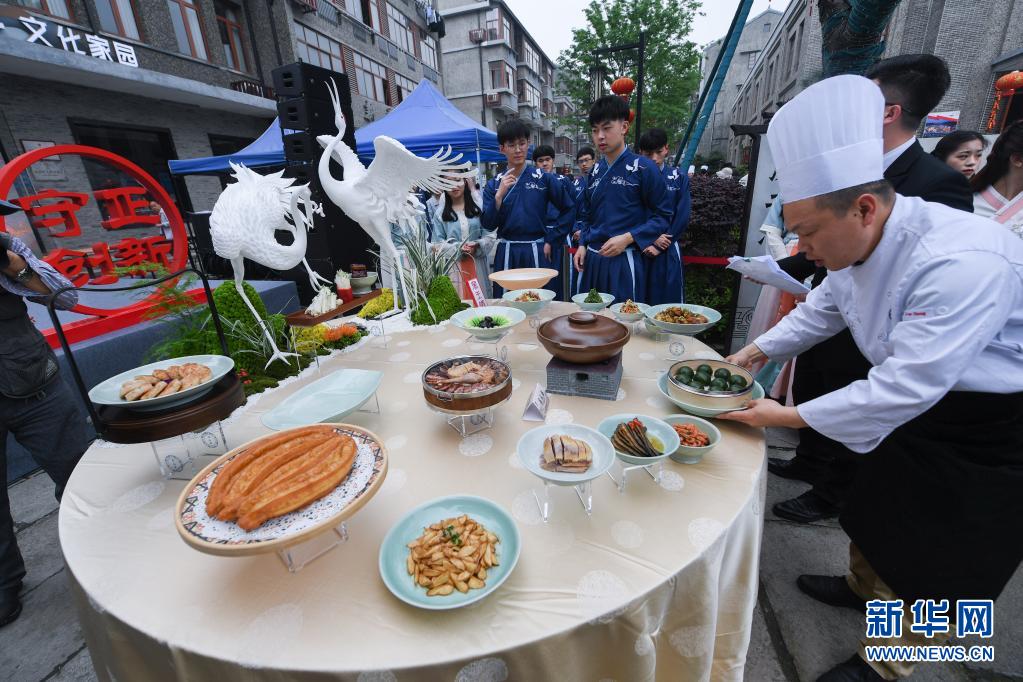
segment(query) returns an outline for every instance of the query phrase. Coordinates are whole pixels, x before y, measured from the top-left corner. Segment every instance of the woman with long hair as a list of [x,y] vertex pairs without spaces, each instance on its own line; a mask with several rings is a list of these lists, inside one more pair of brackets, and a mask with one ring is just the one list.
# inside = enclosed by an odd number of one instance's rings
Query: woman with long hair
[[994,143],[985,166],[971,179],[971,186],[974,191],[974,213],[995,220],[1023,238],[1023,119],[1013,123],[1006,127]]
[[464,299],[471,296],[465,283],[474,278],[478,280],[486,297],[492,298],[492,290],[489,278],[489,264],[497,243],[493,233],[483,229],[480,220],[482,211],[475,199],[468,179],[444,193],[441,210],[429,214],[432,221],[432,241],[439,249],[450,249],[461,248],[463,256],[456,265],[457,272],[449,273],[453,283]]
[[980,166],[983,156],[983,152],[987,145],[987,141],[980,132],[962,130],[954,132],[940,139],[931,154],[965,176],[969,179],[973,177]]

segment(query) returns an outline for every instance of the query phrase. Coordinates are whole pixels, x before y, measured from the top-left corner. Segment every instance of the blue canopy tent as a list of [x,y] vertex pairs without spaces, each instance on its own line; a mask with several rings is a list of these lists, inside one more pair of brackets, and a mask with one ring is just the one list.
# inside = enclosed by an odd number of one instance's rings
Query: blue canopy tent
[[431,156],[443,147],[451,146],[453,152],[462,153],[464,159],[476,162],[502,162],[506,159],[499,151],[496,133],[475,122],[459,110],[438,91],[429,80],[423,79],[413,92],[401,103],[383,118],[355,131],[357,153],[364,162],[369,162],[374,155],[373,139],[380,135],[386,135],[399,141],[410,151],[418,156]]
[[[366,164],[374,157],[373,139],[380,134],[395,138],[416,155],[427,157],[450,145],[454,152],[463,154],[464,159],[475,162],[504,161],[504,156],[498,152],[497,134],[473,121],[450,103],[428,80],[424,79],[408,97],[383,118],[356,131],[357,153]],[[276,118],[265,132],[251,144],[234,154],[187,160],[173,160],[169,162],[171,173],[177,175],[226,173],[230,170],[229,162],[242,163],[251,168],[285,165],[280,121]]]
[[251,168],[270,166],[281,166],[285,165],[282,136],[283,132],[290,133],[294,131],[282,131],[279,121],[276,117],[267,130],[245,148],[233,154],[194,159],[169,161],[170,172],[175,175],[206,174],[215,174],[228,172],[230,168],[229,162],[242,163]]

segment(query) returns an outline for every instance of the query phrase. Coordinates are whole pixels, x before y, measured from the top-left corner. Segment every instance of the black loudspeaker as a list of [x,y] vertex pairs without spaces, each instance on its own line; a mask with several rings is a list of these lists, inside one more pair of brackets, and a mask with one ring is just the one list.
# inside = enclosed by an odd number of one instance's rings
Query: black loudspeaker
[[[301,98],[294,98],[280,101],[277,106],[279,119],[282,129],[308,132],[315,135],[336,133],[336,127],[334,121],[334,111],[331,103],[321,100]],[[346,108],[342,101],[342,111]]]
[[341,99],[342,107],[351,106],[351,100],[347,77],[344,74],[303,62],[297,62],[276,68],[272,73],[273,84],[277,97],[282,99],[293,98],[317,99],[330,103],[330,97],[326,84],[329,80],[334,79]]
[[283,136],[284,152],[285,159],[290,162],[313,163],[317,161],[322,150],[316,140],[316,135],[308,132],[298,132]]

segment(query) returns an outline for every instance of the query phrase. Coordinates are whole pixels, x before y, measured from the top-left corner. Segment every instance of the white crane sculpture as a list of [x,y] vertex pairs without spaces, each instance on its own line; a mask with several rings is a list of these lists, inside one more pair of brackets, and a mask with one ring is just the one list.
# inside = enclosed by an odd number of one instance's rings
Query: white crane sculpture
[[[321,185],[328,198],[369,234],[381,249],[381,256],[394,260],[397,285],[403,299],[407,302],[402,266],[391,235],[391,223],[416,232],[420,229],[418,219],[423,213],[422,205],[411,191],[414,186],[435,193],[450,189],[463,179],[472,175],[469,162],[457,163],[462,155],[451,156],[451,149],[440,150],[430,158],[422,158],[410,153],[398,140],[382,135],[374,139],[375,156],[368,169],[362,164],[357,155],[342,139],[346,130],[346,123],[341,108],[336,84],[331,80],[328,85],[335,113],[336,136],[322,135],[317,138],[325,150],[319,161],[318,172]],[[331,173],[329,163],[333,156],[344,168],[344,179],[339,181]],[[398,297],[394,296],[393,312],[398,312]]]
[[[305,258],[307,245],[306,231],[313,228],[313,214],[323,216],[322,207],[311,200],[311,192],[308,185],[293,186],[294,180],[283,177],[283,171],[263,176],[243,165],[231,162],[234,181],[221,193],[210,215],[210,228],[214,252],[231,262],[237,291],[262,328],[273,351],[267,366],[275,360],[285,360],[297,353],[284,353],[277,346],[272,333],[248,299],[243,288],[244,257],[274,270],[288,270],[300,264],[304,265],[314,290],[319,288],[321,282],[332,283],[313,271]],[[293,232],[294,240],[288,247],[279,243],[274,235],[278,229]],[[298,206],[304,204],[304,213]]]

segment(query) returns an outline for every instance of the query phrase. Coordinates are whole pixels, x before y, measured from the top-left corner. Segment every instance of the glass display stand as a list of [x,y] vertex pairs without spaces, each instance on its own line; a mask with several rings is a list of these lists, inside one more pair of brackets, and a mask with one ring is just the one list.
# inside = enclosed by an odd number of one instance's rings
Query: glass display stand
[[660,483],[663,469],[661,461],[648,465],[630,465],[618,460],[616,465],[620,472],[617,478],[610,469],[607,472],[608,477],[614,482],[620,494],[624,494],[626,488],[627,478],[629,473],[637,470],[643,470],[652,478],[655,483]]
[[477,413],[448,416],[447,423],[464,438],[468,436],[493,427],[495,420],[495,415],[493,407]]
[[374,414],[380,414],[381,410],[380,409],[377,393],[374,393],[370,400],[368,401],[355,411],[360,412]]
[[220,420],[202,429],[170,438],[149,442],[162,476],[169,480],[190,480],[203,468],[217,457],[229,451]]
[[508,348],[504,341],[511,333],[511,328],[501,333],[501,335],[492,339],[482,339],[472,334],[467,334],[466,341],[472,344],[478,344],[485,347],[483,354],[505,362],[508,356]]
[[549,521],[552,504],[550,493],[550,488],[564,488],[569,487],[574,491],[587,515],[592,515],[593,504],[592,499],[592,481],[588,481],[572,486],[560,486],[545,480],[543,482],[542,494],[538,494],[535,488],[532,492],[542,519],[545,524]]
[[297,573],[309,563],[348,541],[349,536],[346,524],[343,522],[328,531],[321,533],[306,541],[276,552],[278,556],[290,573]]

